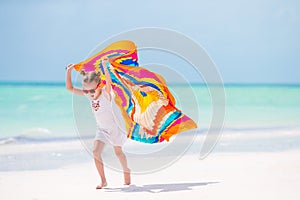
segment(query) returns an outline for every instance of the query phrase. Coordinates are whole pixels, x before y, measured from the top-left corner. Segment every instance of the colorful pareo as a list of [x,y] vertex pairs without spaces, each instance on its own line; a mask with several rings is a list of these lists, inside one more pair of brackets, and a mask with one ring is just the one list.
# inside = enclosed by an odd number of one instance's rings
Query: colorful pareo
[[79,71],[83,70],[87,72],[92,71],[100,71],[102,84],[105,84],[105,73],[102,64],[103,58],[108,57],[111,65],[107,67],[112,80],[112,87],[113,91],[116,95],[115,101],[121,111],[125,124],[128,138],[145,143],[159,143],[165,140],[168,141],[171,136],[189,130],[197,128],[197,124],[190,118],[181,112],[175,105],[175,99],[169,90],[163,77],[156,73],[139,66],[138,61],[137,50],[135,42],[124,40],[113,43],[98,53],[83,61],[75,65],[75,69]]

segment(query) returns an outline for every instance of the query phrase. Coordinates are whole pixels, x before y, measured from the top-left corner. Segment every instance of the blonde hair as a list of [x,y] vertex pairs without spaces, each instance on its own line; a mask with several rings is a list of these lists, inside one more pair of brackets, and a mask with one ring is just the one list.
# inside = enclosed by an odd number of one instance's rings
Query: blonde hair
[[83,82],[85,83],[89,83],[93,82],[100,83],[101,80],[100,75],[100,71],[98,72],[93,71],[91,72],[86,72],[82,70],[80,73],[83,77]]

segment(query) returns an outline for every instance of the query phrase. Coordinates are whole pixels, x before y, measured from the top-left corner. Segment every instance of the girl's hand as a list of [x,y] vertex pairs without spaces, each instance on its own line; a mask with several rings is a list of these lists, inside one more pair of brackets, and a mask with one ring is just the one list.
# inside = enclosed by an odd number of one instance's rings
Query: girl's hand
[[73,64],[69,64],[66,68],[67,72],[68,71],[73,69],[75,65]]
[[106,56],[102,61],[104,66],[106,67],[107,65],[106,66],[107,62],[109,62],[109,60]]

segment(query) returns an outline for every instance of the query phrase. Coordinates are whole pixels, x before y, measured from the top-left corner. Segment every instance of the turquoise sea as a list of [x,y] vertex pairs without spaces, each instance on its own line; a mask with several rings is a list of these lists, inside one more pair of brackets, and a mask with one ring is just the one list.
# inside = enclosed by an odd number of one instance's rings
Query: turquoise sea
[[[21,82],[0,82],[0,140],[12,139],[25,141],[30,140],[64,139],[77,137],[76,126],[74,119],[73,106],[73,95],[66,90],[63,82],[59,83]],[[226,96],[226,112],[224,122],[224,130],[229,129],[264,129],[281,128],[298,127],[300,124],[300,85],[259,84],[225,84],[224,88]],[[197,121],[200,129],[208,129],[212,115],[212,100],[209,91],[208,86],[204,84],[195,84],[191,86],[178,84],[168,84],[171,90],[177,100],[178,106],[183,112]],[[84,97],[74,97],[77,98],[86,98]]]
[[[64,83],[12,82],[0,82],[0,171],[17,170],[47,169],[75,163],[90,162],[93,157],[88,155],[88,151],[83,150],[83,145],[88,149],[92,148],[92,143],[84,143],[80,144],[78,138],[87,137],[88,141],[94,137],[95,131],[92,121],[93,117],[86,97],[74,96],[66,90]],[[300,149],[300,85],[256,84],[225,84],[224,88],[226,100],[224,103],[217,95],[218,105],[213,105],[209,86],[202,84],[187,85],[177,84],[169,84],[170,89],[177,101],[177,107],[197,122],[199,127],[199,135],[188,151],[193,154],[199,154],[204,138],[209,129],[213,115],[212,111],[214,107],[222,110],[221,104],[225,103],[225,117],[219,125],[223,125],[222,136],[213,152],[276,151]],[[125,153],[144,154],[157,151],[168,146],[173,142],[163,144],[149,145],[128,141],[124,147]],[[178,147],[187,148],[189,136],[188,132],[179,135],[183,140]],[[109,149],[104,153],[106,161],[112,157]]]

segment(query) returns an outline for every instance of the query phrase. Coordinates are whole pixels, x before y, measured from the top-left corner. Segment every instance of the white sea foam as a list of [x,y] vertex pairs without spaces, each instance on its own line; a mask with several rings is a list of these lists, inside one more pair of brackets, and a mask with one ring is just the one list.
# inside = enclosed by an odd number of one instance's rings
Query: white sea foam
[[51,134],[51,131],[49,129],[40,127],[34,127],[29,129],[28,129],[23,132],[22,135],[26,135],[34,133],[50,134]]

